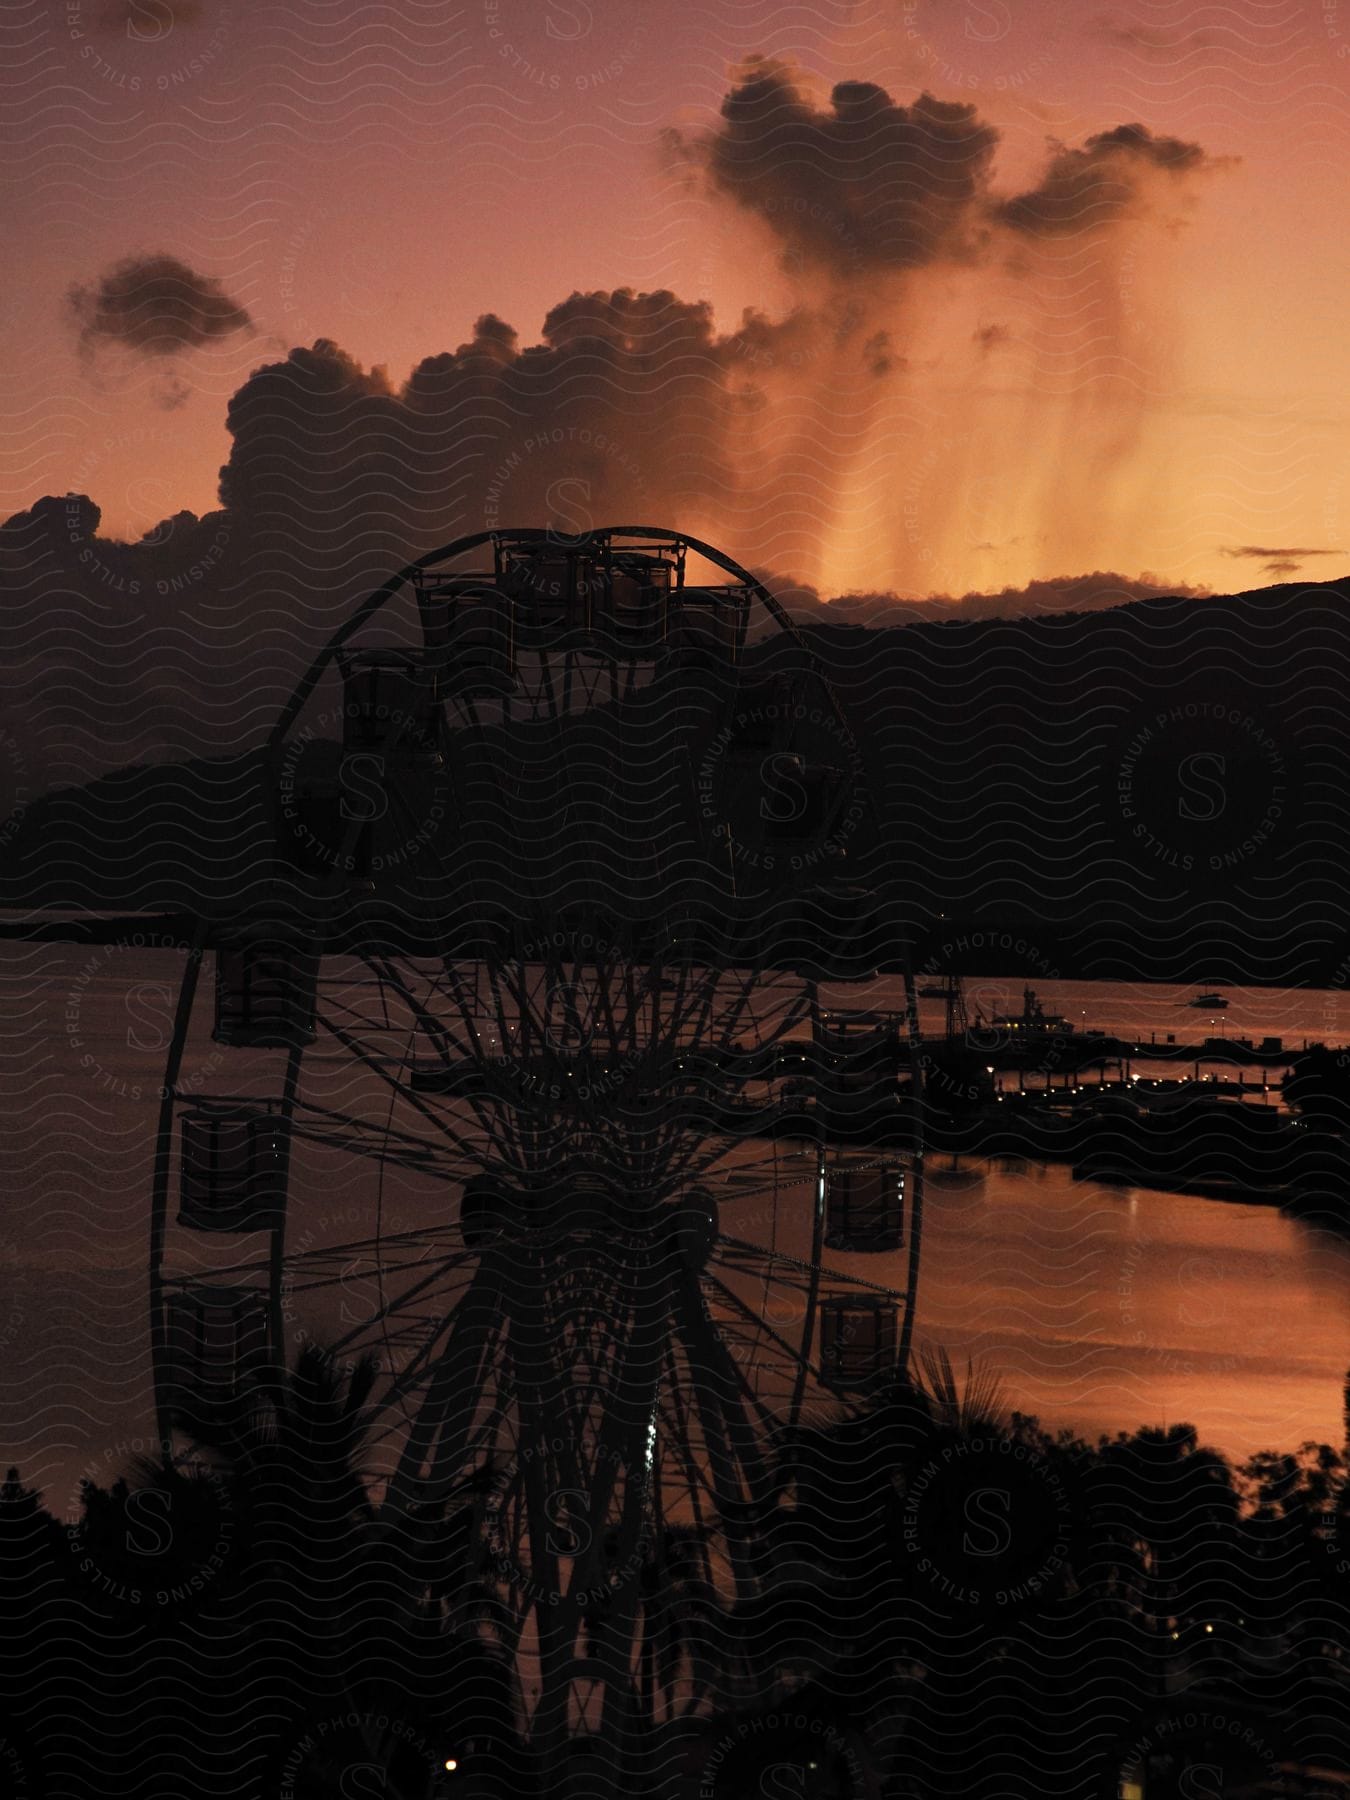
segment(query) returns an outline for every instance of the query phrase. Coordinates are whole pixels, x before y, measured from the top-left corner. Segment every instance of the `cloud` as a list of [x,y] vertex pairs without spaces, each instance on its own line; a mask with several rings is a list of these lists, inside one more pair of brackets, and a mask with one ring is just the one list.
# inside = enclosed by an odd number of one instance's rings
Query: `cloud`
[[89,355],[104,347],[117,347],[152,358],[170,357],[240,332],[252,333],[254,326],[246,309],[227,294],[218,279],[198,273],[174,256],[161,253],[131,256],[117,262],[92,283],[71,287],[67,300],[79,329],[81,349]]
[[1296,573],[1303,560],[1310,558],[1344,555],[1344,551],[1336,547],[1277,547],[1247,546],[1222,547],[1220,554],[1231,558],[1255,560],[1262,563],[1262,573],[1279,576]]
[[880,330],[871,335],[863,346],[863,357],[869,372],[878,377],[907,366],[907,360],[894,350],[890,332]]
[[[1219,31],[1201,28],[1179,29],[1146,25],[1104,13],[1094,21],[1093,34],[1098,39],[1151,60],[1173,62],[1201,51],[1215,51],[1225,46],[1225,39]],[[1233,38],[1231,31],[1227,43],[1231,49]]]
[[977,328],[972,335],[972,339],[982,357],[987,355],[1000,346],[1011,341],[1012,334],[1007,326],[997,323],[992,323]]
[[1221,548],[1221,554],[1232,558],[1267,559],[1296,559],[1345,554],[1339,547],[1320,547],[1316,548],[1294,547],[1239,546]]
[[179,375],[167,370],[156,382],[152,391],[152,395],[155,405],[164,411],[179,411],[187,402],[191,396],[191,388]]
[[924,91],[907,106],[873,82],[847,81],[833,87],[827,109],[813,103],[797,70],[786,61],[756,57],[746,60],[722,103],[720,124],[708,133],[667,133],[667,144],[704,173],[713,190],[760,217],[780,241],[785,267],[814,269],[838,280],[864,280],[878,272],[912,270],[940,262],[971,261],[994,253],[1000,233],[1045,238],[1111,224],[1144,211],[1156,183],[1188,177],[1219,165],[1198,143],[1152,133],[1145,125],[1128,122],[1089,137],[1078,149],[1051,140],[1049,161],[1037,185],[1017,195],[999,197],[990,186],[999,132],[969,103],[944,101]]
[[[1025,533],[1051,567],[1091,567],[1109,470],[1080,421],[1070,437],[1092,508],[1076,508],[1063,476],[1054,483],[1053,512],[1085,520],[1080,532],[1048,536],[1017,487],[1022,465],[1044,464],[1029,436],[1009,466],[1003,421],[981,438],[970,338],[988,355],[1008,330],[958,311],[948,332],[958,384],[939,389],[932,424],[916,423],[914,397],[930,367],[927,343],[902,381],[937,299],[924,282],[882,280],[938,264],[988,265],[1037,230],[1060,231],[1065,192],[1082,188],[1082,168],[1153,181],[1201,167],[1193,148],[1130,126],[1054,153],[1040,184],[1011,201],[990,187],[997,132],[969,105],[923,95],[902,106],[871,82],[842,82],[820,106],[786,65],[759,59],[735,79],[714,132],[679,141],[717,192],[764,223],[813,282],[779,318],[754,308],[722,326],[706,302],[625,287],[574,292],[552,307],[532,339],[495,313],[483,313],[465,341],[422,358],[402,383],[322,339],[256,367],[228,402],[229,457],[220,474],[221,511],[202,520],[179,513],[130,546],[101,535],[96,497],[48,497],[0,529],[0,561],[50,641],[27,663],[77,671],[78,709],[66,716],[27,672],[17,710],[36,722],[55,780],[77,781],[110,767],[232,748],[274,715],[308,658],[355,605],[411,557],[475,530],[550,525],[571,533],[616,520],[672,523],[764,569],[912,587],[954,585],[1008,565],[1002,555],[972,560],[971,547]],[[108,347],[149,362],[161,406],[182,404],[173,356],[255,330],[247,309],[216,281],[166,254],[129,256],[69,297],[86,354]],[[998,616],[1114,605],[1177,588],[1107,573],[916,603],[877,593],[841,597],[830,620]],[[959,464],[968,446],[993,447],[1000,490],[990,505]],[[821,611],[821,593],[801,587],[801,605]],[[1035,270],[1016,277],[1036,305]],[[1018,227],[1001,215],[1020,203]]]
[[729,457],[737,422],[754,413],[761,374],[810,326],[795,318],[778,326],[750,314],[736,333],[718,334],[709,305],[623,288],[572,294],[549,311],[538,343],[522,345],[514,329],[492,314],[480,318],[469,341],[420,361],[400,388],[324,340],[256,370],[229,402],[232,455],[222,474],[221,496],[255,530],[289,537],[298,555],[340,558],[329,494],[343,496],[347,547],[366,536],[382,556],[399,556],[486,524],[557,524],[573,530],[610,516],[685,515],[711,504],[735,485]]
[[1051,160],[1035,187],[997,204],[994,216],[1016,233],[1029,237],[1051,237],[1108,225],[1145,209],[1153,183],[1159,178],[1173,181],[1215,168],[1224,160],[1210,157],[1198,143],[1167,136],[1156,136],[1145,126],[1133,122],[1090,136],[1080,149],[1055,144]]
[[842,277],[863,277],[880,270],[903,270],[972,253],[969,231],[978,221],[975,204],[986,185],[999,133],[968,103],[942,101],[925,91],[909,105],[897,104],[881,86],[863,81],[840,82],[832,89],[828,110],[814,106],[793,67],[784,61],[755,57],[747,60],[722,103],[720,126],[702,135],[671,134],[670,140],[704,169],[713,187],[765,221],[779,239],[786,256]]
[[[478,529],[551,524],[570,533],[617,520],[676,524],[763,568],[813,574],[814,519],[829,523],[834,487],[814,488],[824,428],[806,417],[799,450],[776,465],[802,362],[816,353],[832,379],[851,366],[854,393],[869,393],[900,354],[858,306],[799,308],[776,320],[752,309],[731,330],[719,330],[708,303],[621,288],[573,293],[549,311],[535,340],[488,312],[459,346],[424,358],[401,384],[322,339],[254,370],[228,403],[231,449],[220,479],[221,511],[201,520],[180,512],[129,545],[103,535],[96,496],[47,497],[0,528],[0,570],[42,634],[42,653],[16,672],[14,709],[44,746],[33,758],[62,781],[81,781],[108,768],[238,747],[245,726],[273,717],[310,656],[354,606],[411,557]],[[1177,587],[1105,573],[915,603],[879,594],[845,594],[829,614],[832,623],[998,616],[1110,606]],[[67,670],[78,711],[53,706],[41,669]],[[801,605],[820,612],[820,592],[799,587]],[[840,422],[841,442],[852,443],[852,416]]]

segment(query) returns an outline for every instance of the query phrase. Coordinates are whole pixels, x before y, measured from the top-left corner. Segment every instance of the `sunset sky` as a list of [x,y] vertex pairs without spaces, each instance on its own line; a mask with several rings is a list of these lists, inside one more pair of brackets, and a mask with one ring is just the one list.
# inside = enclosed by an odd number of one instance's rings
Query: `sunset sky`
[[[223,889],[240,881],[230,753],[259,745],[311,659],[360,599],[409,557],[486,526],[672,525],[709,540],[799,601],[860,594],[874,623],[896,599],[1007,594],[982,611],[1036,610],[1059,581],[1061,609],[1350,575],[1350,0],[195,0],[16,0],[0,22],[7,267],[0,288],[1,819],[59,905],[95,877],[36,801],[119,771],[219,757],[200,787],[114,785],[89,812],[111,841],[149,793],[168,851],[146,851],[135,898],[203,870]],[[1110,964],[1153,934],[1177,994],[1147,1027],[1183,1031],[1186,986],[1222,978],[1208,945],[1226,942],[1267,982],[1350,968],[1338,854],[1344,822],[1342,590],[1264,608],[1166,602],[1051,643],[1060,621],[969,641],[957,627],[866,641],[849,694],[874,742],[894,889],[939,918],[1097,920]],[[35,963],[48,1011],[22,1010],[33,1146],[18,1150],[31,1218],[65,1232],[64,1192],[86,1186],[140,1245],[160,1066],[109,1131],[102,1092],[68,1066],[60,1009],[81,965]],[[1234,755],[1233,843],[1192,883],[1187,845],[1150,860],[1119,796],[1122,759],[1163,695],[1209,720],[1237,679],[1277,751],[1281,824],[1264,863],[1236,863],[1266,763],[1231,738],[1168,740],[1169,770]],[[1322,1245],[1272,1212],[1251,1256],[1320,1317],[1303,1363],[1276,1346],[1250,1379],[1206,1363],[1158,1401],[1249,1423],[1264,1443],[1339,1418],[1342,1327]],[[967,1200],[953,1196],[946,1328],[964,1349],[992,1292],[971,1276]],[[1289,1009],[1228,1018],[1255,1033],[1343,1033]],[[143,1353],[141,1295],[112,1271],[124,1343]],[[1065,1293],[1030,1270],[1024,1286],[1063,1337]],[[1123,1331],[1110,1271],[1095,1330],[1109,1360]],[[1073,1416],[1135,1423],[1104,1381]],[[64,1109],[69,1177],[44,1160],[50,1108]],[[1200,1220],[1183,1211],[1179,1236],[1138,1239],[1160,1268]],[[223,791],[184,834],[178,793],[203,794]],[[1153,1347],[1125,1386],[1154,1405]],[[1159,776],[1171,826],[1198,818]],[[1059,1380],[1024,1357],[1036,1406]],[[988,1235],[985,1254],[1003,1283],[1004,1239]]]
[[[1343,230],[1350,133],[1350,9],[1339,0],[1139,0],[1123,7],[1050,0],[815,0],[807,7],[748,0],[491,0],[229,5],[183,0],[66,0],[17,6],[3,25],[9,274],[0,297],[4,390],[0,517],[53,493],[87,492],[102,509],[104,534],[136,537],[178,510],[210,511],[231,446],[225,409],[251,370],[324,337],[398,389],[421,360],[462,346],[489,312],[537,344],[546,313],[570,294],[625,286],[711,302],[716,334],[735,335],[745,307],[806,322],[728,377],[757,388],[759,413],[727,454],[743,505],[672,519],[639,434],[603,454],[639,467],[652,521],[714,531],[732,553],[824,589],[961,594],[1100,569],[1223,590],[1342,574],[1350,557],[1350,236]],[[834,84],[875,84],[902,110],[923,94],[970,107],[962,174],[974,171],[973,132],[992,127],[979,207],[922,255],[871,254],[871,203],[856,162],[840,161],[837,209],[811,211],[822,173],[765,194],[749,160],[719,181],[723,98],[745,84],[748,57],[823,143],[841,119]],[[172,256],[221,296],[221,328],[167,355],[101,329],[97,283],[124,258]],[[1045,186],[1054,158],[1134,123],[1191,151],[1142,167],[1126,203],[1030,227],[1007,202]],[[887,102],[852,88],[864,138]]]

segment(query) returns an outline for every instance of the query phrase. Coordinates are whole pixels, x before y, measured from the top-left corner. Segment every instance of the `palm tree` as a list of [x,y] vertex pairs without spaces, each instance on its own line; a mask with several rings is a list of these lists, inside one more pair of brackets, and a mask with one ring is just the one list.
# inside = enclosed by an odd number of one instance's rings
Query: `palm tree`
[[[371,1357],[343,1367],[328,1350],[309,1344],[292,1369],[270,1368],[220,1399],[198,1404],[179,1421],[198,1453],[226,1474],[237,1504],[242,1552],[239,1602],[255,1680],[263,1672],[273,1712],[300,1723],[321,1712],[403,1718],[418,1687],[419,1654],[440,1635],[427,1581],[430,1522],[402,1520],[397,1531],[379,1517],[359,1469],[379,1367]],[[422,1794],[431,1768],[406,1768],[401,1746],[374,1725],[359,1727],[362,1755],[384,1771],[388,1793]],[[323,1782],[314,1768],[305,1779]]]

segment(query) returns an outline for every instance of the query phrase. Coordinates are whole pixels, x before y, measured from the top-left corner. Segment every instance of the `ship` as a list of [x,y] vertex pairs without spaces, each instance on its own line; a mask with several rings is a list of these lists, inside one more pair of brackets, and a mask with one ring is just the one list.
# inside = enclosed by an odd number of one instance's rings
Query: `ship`
[[1028,987],[1023,990],[1023,1008],[1021,1014],[994,1014],[992,1025],[1026,1036],[1069,1035],[1074,1029],[1065,1016],[1047,1013],[1034,990]]
[[1210,991],[1197,996],[1187,1003],[1192,1009],[1217,1010],[1226,1010],[1230,1003],[1219,993]]

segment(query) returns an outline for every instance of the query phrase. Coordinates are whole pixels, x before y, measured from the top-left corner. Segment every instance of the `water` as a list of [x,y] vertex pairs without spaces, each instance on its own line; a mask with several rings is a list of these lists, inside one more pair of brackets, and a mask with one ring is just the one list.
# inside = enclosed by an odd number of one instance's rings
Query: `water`
[[[918,1337],[1001,1370],[1010,1402],[1051,1424],[1094,1433],[1190,1419],[1215,1446],[1236,1454],[1341,1436],[1341,1388],[1350,1359],[1350,1245],[1268,1208],[1075,1182],[1065,1166],[945,1161],[930,1164]],[[0,1347],[7,1373],[0,1399],[0,1456],[46,1487],[54,1508],[73,1508],[82,1473],[105,1478],[153,1436],[146,1321],[146,1235],[159,1084],[184,955],[129,946],[7,945],[1,946],[4,1214],[0,1229]],[[1037,988],[1048,1010],[1105,1030],[1203,1035],[1209,1020],[1183,1004],[1194,990],[1047,982]],[[1350,1036],[1350,1001],[1341,993],[1233,990],[1214,1028],[1227,1034],[1345,1042]],[[312,1229],[358,1239],[372,1228],[369,1164],[358,1165],[344,1188],[306,1197]],[[199,1092],[241,1091],[255,1077],[247,1052],[225,1052],[201,1030],[190,1040],[182,1080]],[[972,982],[968,996],[987,1013],[1019,1010],[1022,979]],[[899,1007],[900,984],[886,981],[835,992],[835,1004]],[[941,1003],[923,1002],[925,1026],[940,1028]],[[898,1281],[897,1266],[865,1270],[881,1281]]]

